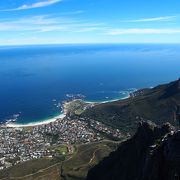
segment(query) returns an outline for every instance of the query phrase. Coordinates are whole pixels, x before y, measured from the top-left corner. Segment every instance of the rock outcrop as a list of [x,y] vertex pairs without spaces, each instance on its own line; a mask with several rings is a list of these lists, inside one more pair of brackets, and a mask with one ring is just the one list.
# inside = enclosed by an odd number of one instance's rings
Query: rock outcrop
[[133,137],[122,144],[120,146],[115,152],[111,153],[109,157],[106,158],[88,172],[87,180],[101,180],[99,179],[108,180],[180,180],[180,131],[175,130],[169,123],[167,123],[160,127],[151,122],[140,122],[139,126],[137,131]]

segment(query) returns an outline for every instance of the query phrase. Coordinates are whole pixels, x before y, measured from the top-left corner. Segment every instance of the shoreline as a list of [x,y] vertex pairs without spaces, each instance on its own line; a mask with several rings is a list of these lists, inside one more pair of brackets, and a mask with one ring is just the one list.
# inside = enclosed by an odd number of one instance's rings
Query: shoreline
[[126,96],[126,97],[109,100],[103,101],[84,101],[85,103],[94,104],[102,104],[114,102],[121,100],[127,99],[130,98],[130,94]]
[[[49,119],[35,122],[31,122],[26,124],[19,124],[15,122],[14,123],[12,122],[7,122],[2,125],[1,126],[1,127],[14,128],[18,128],[31,127],[43,125],[49,124],[58,120],[65,118],[67,114],[66,105],[70,102],[65,102],[63,105],[63,111],[62,111],[63,113],[59,115]],[[85,103],[86,103],[94,105],[107,103],[114,102],[121,100],[128,99],[130,96],[130,92],[126,97],[109,100],[103,101],[88,101],[80,99],[84,102]],[[74,101],[73,99],[72,101]]]
[[66,117],[66,114],[63,113],[63,114],[57,116],[53,118],[48,119],[43,121],[35,122],[33,122],[25,124],[18,124],[10,122],[11,123],[6,123],[3,125],[2,126],[10,128],[16,128],[31,127],[43,125],[49,124],[58,120],[62,119]]

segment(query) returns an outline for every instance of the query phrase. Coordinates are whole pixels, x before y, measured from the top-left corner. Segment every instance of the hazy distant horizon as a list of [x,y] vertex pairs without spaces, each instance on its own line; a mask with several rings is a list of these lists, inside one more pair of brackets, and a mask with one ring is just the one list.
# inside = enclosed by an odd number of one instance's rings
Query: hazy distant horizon
[[150,42],[144,43],[140,43],[142,42],[137,43],[129,42],[131,43],[126,42],[128,43],[124,42],[126,43],[102,43],[98,42],[100,43],[65,43],[49,44],[16,44],[8,45],[10,44],[6,45],[0,45],[0,47],[19,47],[34,46],[63,46],[63,45],[65,46],[78,45],[76,46],[81,45],[86,45],[84,46],[89,45],[180,45],[180,42],[178,43],[179,42],[175,43],[166,43],[168,42],[160,43],[148,43]]

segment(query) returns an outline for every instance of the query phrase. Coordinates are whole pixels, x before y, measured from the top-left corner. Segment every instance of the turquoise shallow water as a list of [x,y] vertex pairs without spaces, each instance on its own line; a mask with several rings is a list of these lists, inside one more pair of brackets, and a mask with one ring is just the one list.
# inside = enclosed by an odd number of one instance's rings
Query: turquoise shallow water
[[174,80],[180,77],[180,45],[149,45],[141,44],[137,45],[123,44],[116,45],[108,44],[100,45],[62,45],[40,46],[27,46],[5,47],[0,47],[0,121],[3,122],[8,119],[16,118],[18,113],[17,123],[26,123],[39,121],[53,117],[60,114],[61,109],[59,108],[58,103],[68,99],[73,96],[76,97],[82,97],[87,101],[105,101],[122,98],[126,97],[133,88],[137,88],[149,87]]

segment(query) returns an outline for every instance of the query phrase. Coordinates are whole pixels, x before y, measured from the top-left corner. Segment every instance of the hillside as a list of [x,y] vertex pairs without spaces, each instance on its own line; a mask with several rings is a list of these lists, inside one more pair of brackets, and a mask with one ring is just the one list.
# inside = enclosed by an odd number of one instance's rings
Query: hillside
[[162,124],[167,121],[171,123],[172,125],[177,126],[179,125],[180,117],[180,78],[179,80],[172,82],[168,84],[160,85],[154,88],[150,89],[145,89],[139,90],[131,95],[131,97],[127,99],[98,105],[92,108],[85,111],[82,116],[96,120],[117,128],[121,129],[123,131],[129,132],[132,134],[134,134],[136,130],[138,122],[141,120],[150,120],[158,124]]
[[166,124],[161,127],[157,126],[153,123],[149,122],[141,122],[138,129],[136,133],[132,138],[120,145],[116,151],[111,153],[109,157],[106,158],[88,172],[87,180],[97,180],[101,179],[106,180],[130,180],[134,179],[139,180],[179,180],[180,178],[180,131],[174,131],[170,124]]
[[[118,128],[123,132],[132,133],[132,138],[122,143],[117,150],[118,142],[108,141],[104,141],[81,145],[74,145],[75,151],[71,154],[58,158],[53,157],[44,159],[38,159],[19,164],[8,169],[1,171],[0,175],[0,179],[6,180],[11,179],[16,179],[37,180],[44,179],[53,180],[57,179],[76,180],[85,179],[88,171],[89,171],[87,179],[90,180],[102,179],[113,180],[119,179],[124,180],[130,180],[134,179],[141,180],[175,180],[170,178],[172,176],[179,175],[180,144],[179,143],[180,137],[179,132],[172,133],[173,128],[166,121],[170,122],[173,126],[178,127],[180,120],[180,78],[179,80],[150,89],[145,89],[139,90],[133,93],[130,98],[109,103],[99,104],[87,109],[80,115],[76,115],[76,117],[83,117],[83,120],[93,120],[103,122],[103,123],[113,127]],[[116,150],[108,158],[109,153]],[[139,127],[136,133],[136,130],[139,123]],[[150,119],[152,123],[148,121]]]
[[102,142],[90,143],[91,144],[77,145],[75,146],[76,150],[74,153],[63,158],[48,158],[36,159],[19,164],[8,169],[6,169],[2,171],[0,171],[0,180],[8,180],[10,179],[15,180],[19,179],[26,180],[76,180],[85,179],[86,176],[89,169],[91,168],[101,160],[105,157],[109,155],[109,153],[117,149],[118,143],[119,142],[107,141],[100,141]]

